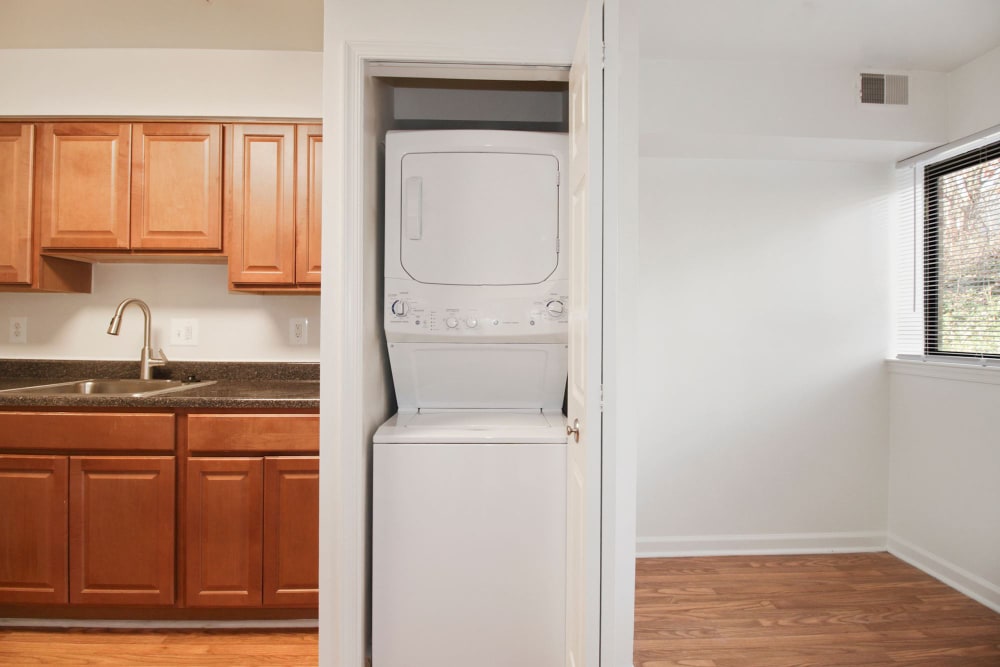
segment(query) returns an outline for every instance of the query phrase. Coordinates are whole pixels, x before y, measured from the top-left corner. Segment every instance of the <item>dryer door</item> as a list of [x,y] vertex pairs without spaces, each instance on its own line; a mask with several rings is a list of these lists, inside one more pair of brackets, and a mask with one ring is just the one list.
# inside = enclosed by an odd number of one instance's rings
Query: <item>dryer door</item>
[[401,164],[400,259],[405,272],[417,282],[454,285],[513,285],[542,283],[555,271],[559,260],[559,178],[558,161],[553,155],[485,152],[406,153]]

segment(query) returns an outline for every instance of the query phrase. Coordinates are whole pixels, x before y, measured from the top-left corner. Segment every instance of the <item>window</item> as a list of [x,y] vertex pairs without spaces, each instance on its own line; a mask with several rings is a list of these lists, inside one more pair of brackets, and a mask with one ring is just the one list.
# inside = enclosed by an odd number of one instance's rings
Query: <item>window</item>
[[924,172],[924,344],[926,354],[1000,358],[1000,141],[943,161],[927,165]]

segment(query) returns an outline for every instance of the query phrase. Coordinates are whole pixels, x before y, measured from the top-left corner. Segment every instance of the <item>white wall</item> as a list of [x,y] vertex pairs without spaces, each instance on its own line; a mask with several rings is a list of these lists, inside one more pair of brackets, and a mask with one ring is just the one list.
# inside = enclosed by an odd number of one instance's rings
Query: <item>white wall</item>
[[[118,339],[103,334],[117,301],[129,295],[145,299],[154,310],[154,344],[163,346],[168,356],[180,360],[319,360],[319,298],[314,296],[261,296],[228,294],[225,267],[197,265],[109,265],[95,265],[92,295],[0,294],[0,320],[6,332],[7,316],[23,315],[29,317],[29,340],[27,345],[8,345],[6,335],[0,336],[0,357],[137,359],[138,346],[133,338],[140,326],[127,321]],[[129,49],[1,49],[0,54],[0,116],[193,116],[315,118],[321,115],[322,55],[314,52]],[[200,346],[172,348],[166,345],[169,317],[197,317],[200,321]],[[287,318],[292,316],[310,319],[309,346],[290,347],[287,343]]]
[[958,139],[1000,124],[1000,46],[948,74],[948,140]]
[[693,553],[872,548],[883,544],[886,518],[887,432],[887,390],[882,363],[887,326],[885,205],[889,188],[888,171],[883,165],[848,162],[648,158],[640,161],[640,263],[639,302],[645,304],[638,341],[644,358],[640,373],[638,534],[640,555]]
[[[1000,378],[996,370],[977,368],[950,369],[931,364],[890,362],[892,370],[890,385],[891,450],[889,496],[889,546],[890,550],[1000,611],[1000,450],[998,436],[1000,429]],[[948,75],[949,138],[954,140],[1000,125],[1000,46]]]
[[668,155],[674,157],[744,157],[892,161],[946,142],[946,75],[932,72],[909,72],[911,105],[862,105],[858,100],[858,72],[857,68],[783,62],[666,60],[645,58],[640,63],[641,88],[640,123],[642,155]]
[[[124,298],[137,297],[146,301],[152,312],[152,341],[154,348],[163,348],[168,358],[174,360],[241,361],[318,361],[320,336],[319,297],[228,294],[227,268],[223,265],[98,264],[94,268],[93,292],[89,294],[0,294],[0,321],[4,326],[0,342],[0,358],[138,360],[142,343],[143,319],[139,309],[127,309],[119,336],[106,335],[106,330],[117,305]],[[170,318],[197,318],[200,343],[196,346],[170,346],[169,332]],[[24,316],[28,317],[28,344],[9,344],[6,332],[8,317]],[[309,323],[308,345],[294,347],[287,342],[290,317],[306,317]]]
[[890,380],[891,458],[889,521],[889,549],[984,602],[1000,613],[1000,443],[1000,371],[984,369],[934,369],[918,362],[894,362]]

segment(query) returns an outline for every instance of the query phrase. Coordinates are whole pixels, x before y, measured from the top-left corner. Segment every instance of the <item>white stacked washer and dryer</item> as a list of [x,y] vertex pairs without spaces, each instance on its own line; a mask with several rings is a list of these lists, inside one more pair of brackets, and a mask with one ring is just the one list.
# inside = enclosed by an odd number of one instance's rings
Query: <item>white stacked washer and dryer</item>
[[386,138],[384,323],[398,412],[376,431],[373,449],[373,557],[372,634],[374,667],[552,667],[564,665],[566,521],[565,488],[566,430],[562,409],[567,375],[567,264],[565,256],[567,209],[560,182],[566,163],[566,134],[485,130],[390,131]]

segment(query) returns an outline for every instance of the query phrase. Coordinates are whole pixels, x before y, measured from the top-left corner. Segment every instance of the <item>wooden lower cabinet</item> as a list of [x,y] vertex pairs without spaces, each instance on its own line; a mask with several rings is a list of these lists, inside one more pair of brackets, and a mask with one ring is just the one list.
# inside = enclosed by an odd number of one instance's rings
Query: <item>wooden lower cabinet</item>
[[0,463],[0,603],[123,605],[172,605],[174,601],[174,456],[32,456],[2,455]]
[[263,606],[284,607],[307,607],[318,605],[319,536],[319,478],[318,457],[269,457],[264,459],[264,523]]
[[101,604],[170,605],[174,603],[174,489],[174,457],[96,456],[98,457],[70,457],[70,572],[70,603]]
[[318,457],[205,457],[188,459],[187,467],[186,542],[185,556],[186,574],[185,601],[190,607],[312,607],[318,605]]
[[67,537],[68,515],[67,497],[68,461],[65,456],[34,456],[0,455],[0,603],[62,604],[67,602]]
[[187,462],[186,555],[186,605],[191,606],[225,607],[261,605],[262,501],[263,495],[261,458],[192,458]]

